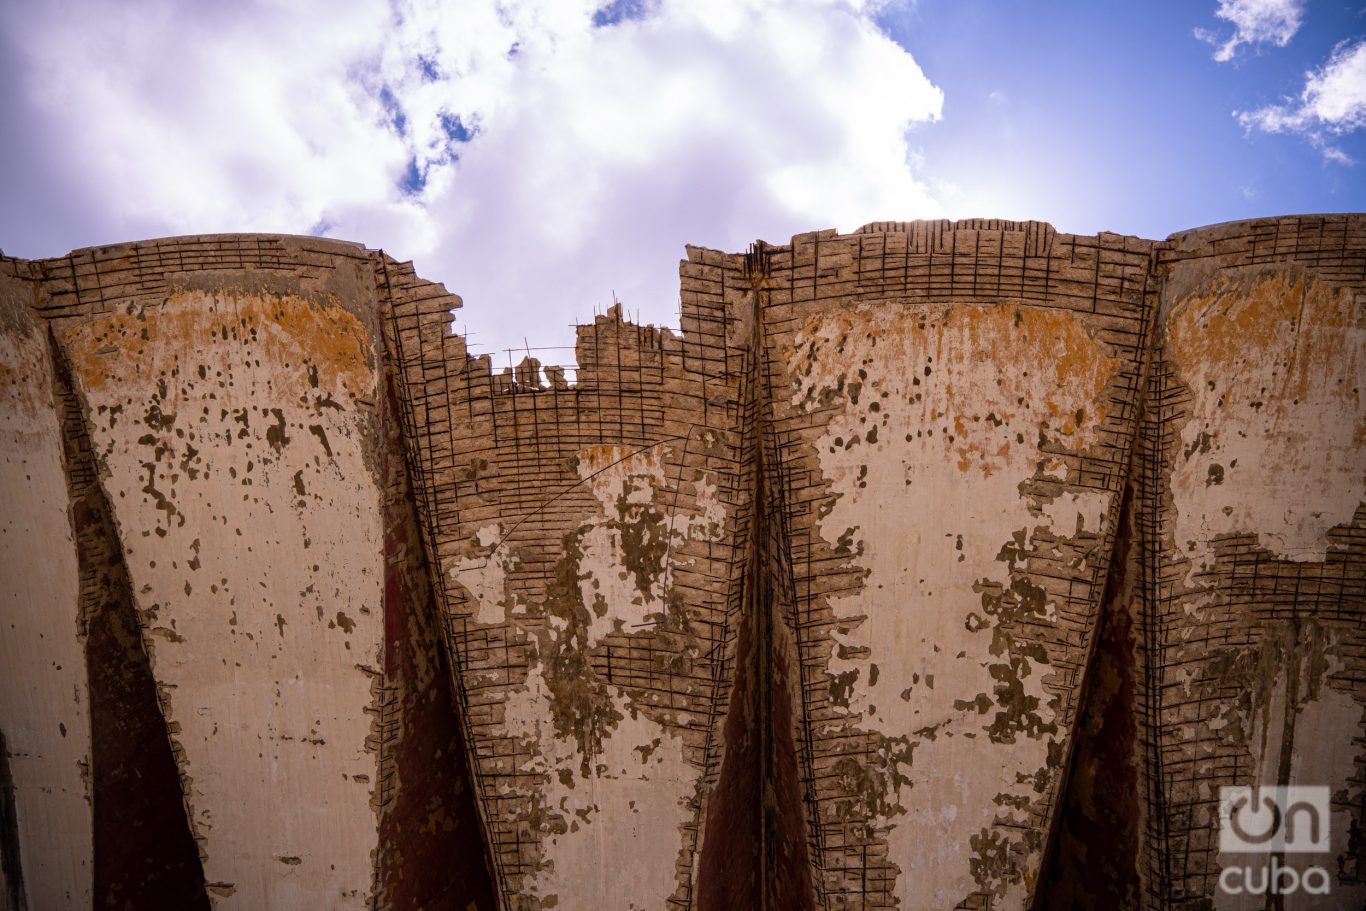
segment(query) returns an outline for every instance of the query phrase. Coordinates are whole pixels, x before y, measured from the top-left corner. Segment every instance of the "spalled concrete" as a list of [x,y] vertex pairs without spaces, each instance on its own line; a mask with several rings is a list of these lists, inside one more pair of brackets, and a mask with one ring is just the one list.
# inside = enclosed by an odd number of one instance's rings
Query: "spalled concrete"
[[1366,900],[1361,842],[1366,694],[1359,685],[1366,634],[1366,412],[1360,388],[1366,356],[1360,272],[1348,258],[1359,223],[1329,226],[1267,221],[1222,226],[1178,238],[1163,295],[1153,391],[1167,407],[1152,410],[1145,426],[1159,480],[1147,507],[1157,520],[1151,545],[1159,566],[1150,609],[1155,627],[1152,740],[1158,761],[1148,763],[1165,803],[1190,809],[1157,819],[1152,850],[1171,870],[1152,874],[1159,889],[1208,897],[1216,909],[1262,907],[1262,896],[1230,893],[1214,880],[1227,868],[1247,866],[1250,859],[1218,850],[1217,798],[1219,786],[1325,785],[1332,795],[1329,854],[1281,854],[1278,864],[1302,872],[1313,864],[1326,870],[1330,893],[1283,896],[1284,908],[1357,908]]
[[[225,281],[223,290],[178,290],[157,306],[130,308],[70,329],[64,337],[124,547],[152,664],[179,752],[191,825],[201,845],[209,890],[218,905],[365,907],[375,844],[371,799],[377,768],[369,713],[380,665],[382,582],[379,500],[374,473],[374,355],[365,326],[344,307],[294,296],[245,292]],[[281,803],[299,808],[284,818],[278,815]]]
[[1028,573],[1033,555],[1070,548],[1078,565],[1091,558],[1104,538],[1113,494],[1069,486],[1066,462],[1039,449],[1051,439],[1075,453],[1094,445],[1107,405],[1102,394],[1120,367],[1070,312],[1004,305],[878,309],[865,306],[812,321],[800,329],[785,374],[793,378],[792,401],[798,407],[838,406],[815,445],[824,480],[842,493],[816,528],[825,543],[850,556],[864,575],[861,590],[829,599],[835,623],[826,667],[831,698],[876,744],[877,766],[852,757],[834,764],[876,829],[886,833],[888,858],[902,870],[895,893],[902,908],[948,908],[979,888],[988,887],[1008,906],[1024,905],[1037,870],[1041,844],[1030,836],[1033,803],[1047,800],[1068,731],[1058,704],[1054,660],[1047,643],[1016,640],[1019,633],[1046,640],[1063,604]]
[[[1159,240],[1065,235],[1035,221],[881,222],[848,234],[820,231],[736,254],[690,247],[681,268],[680,331],[631,325],[617,308],[578,330],[574,364],[495,368],[449,329],[460,299],[381,252],[328,240],[247,235],[179,238],[80,251],[49,261],[0,260],[0,484],[0,909],[94,906],[584,909],[1264,908],[1265,900],[1221,888],[1223,873],[1251,862],[1325,868],[1332,896],[1282,895],[1277,908],[1359,907],[1366,898],[1366,470],[1360,381],[1366,361],[1366,217],[1308,216],[1218,225]],[[1236,785],[1326,785],[1330,852],[1249,857],[1219,850],[1218,789]]]

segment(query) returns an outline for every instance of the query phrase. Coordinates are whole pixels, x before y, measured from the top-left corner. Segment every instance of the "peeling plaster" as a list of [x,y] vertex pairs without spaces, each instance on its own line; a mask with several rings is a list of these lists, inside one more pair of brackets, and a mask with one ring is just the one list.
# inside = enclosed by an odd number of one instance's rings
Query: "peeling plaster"
[[1350,289],[1333,287],[1301,273],[1248,274],[1231,281],[1225,274],[1209,289],[1190,293],[1173,307],[1167,326],[1169,348],[1177,372],[1192,393],[1191,415],[1181,428],[1181,453],[1174,461],[1171,479],[1177,549],[1191,561],[1187,579],[1213,563],[1213,539],[1234,532],[1256,532],[1262,546],[1286,560],[1324,561],[1329,528],[1351,522],[1358,504],[1366,500],[1366,408],[1359,385],[1366,366],[1366,328]]
[[[1334,797],[1330,843],[1338,855],[1286,855],[1278,860],[1287,867],[1325,866],[1332,884],[1331,900],[1305,893],[1284,896],[1284,908],[1359,907],[1366,902],[1366,886],[1339,878],[1354,865],[1353,809],[1360,806],[1359,740],[1366,709],[1352,692],[1359,652],[1350,586],[1341,588],[1336,598],[1308,581],[1318,572],[1350,579],[1350,562],[1333,566],[1343,533],[1358,527],[1366,493],[1366,419],[1359,382],[1366,364],[1366,329],[1354,291],[1298,268],[1265,269],[1242,266],[1215,271],[1187,267],[1166,321],[1166,349],[1183,406],[1175,422],[1176,437],[1167,453],[1171,515],[1165,559],[1185,570],[1175,578],[1177,617],[1167,638],[1165,698],[1182,706],[1165,721],[1174,759],[1211,781],[1172,784],[1176,799],[1193,801],[1192,824],[1208,843],[1209,883],[1206,890],[1217,909],[1261,908],[1261,901],[1216,890],[1213,877],[1224,867],[1266,864],[1268,857],[1218,853],[1217,785],[1328,785]],[[1285,579],[1295,590],[1293,599],[1238,579]],[[1219,769],[1207,759],[1218,748]]]
[[672,549],[670,543],[673,479],[667,476],[664,445],[640,449],[605,444],[580,450],[575,464],[580,482],[596,500],[597,510],[564,536],[562,555],[543,604],[524,604],[507,587],[507,576],[517,563],[501,543],[505,534],[501,522],[482,526],[474,536],[483,554],[453,560],[449,571],[474,601],[476,622],[510,623],[537,645],[525,684],[513,689],[504,704],[502,734],[525,741],[530,757],[516,771],[541,775],[535,817],[525,821],[542,844],[539,866],[523,886],[535,907],[590,911],[605,907],[652,909],[665,905],[677,886],[674,865],[699,771],[685,761],[683,741],[663,722],[660,712],[628,688],[606,684],[591,670],[590,657],[608,636],[652,637],[657,629],[687,625],[674,596],[665,597],[672,554],[688,540],[715,539],[723,533],[725,515],[713,477],[697,471],[693,495],[672,521]]
[[[1333,629],[1309,622],[1298,631],[1283,623],[1271,627],[1259,651],[1234,655],[1227,683],[1244,689],[1250,698],[1233,702],[1217,722],[1216,730],[1246,749],[1251,762],[1240,784],[1256,786],[1283,783],[1329,787],[1334,804],[1329,821],[1329,845],[1335,847],[1335,854],[1285,854],[1277,863],[1301,872],[1310,865],[1321,865],[1329,874],[1331,900],[1304,892],[1283,897],[1285,911],[1312,911],[1330,900],[1337,909],[1366,907],[1366,884],[1341,882],[1339,861],[1350,862],[1352,813],[1347,808],[1360,805],[1362,794],[1353,751],[1344,749],[1338,732],[1359,730],[1366,722],[1366,708],[1331,682],[1348,669]],[[1213,895],[1216,911],[1262,911],[1264,896],[1235,895],[1219,890]],[[1219,868],[1265,865],[1270,859],[1265,855],[1219,853],[1216,859]],[[1217,817],[1205,811],[1205,823],[1217,832]]]
[[948,908],[979,888],[995,891],[1005,907],[1020,907],[1029,895],[1041,845],[1028,837],[1028,810],[1056,777],[1057,752],[1066,732],[1059,729],[1054,695],[1046,687],[1049,655],[1039,647],[1018,647],[1012,637],[1018,623],[1048,624],[1056,606],[1027,580],[1027,562],[1014,554],[1046,546],[1037,536],[1101,532],[1113,494],[1090,491],[1044,494],[1066,483],[1065,465],[1038,450],[1045,436],[1076,452],[1096,442],[1105,387],[1120,367],[1069,312],[1008,305],[903,307],[883,305],[814,316],[803,326],[787,364],[795,406],[839,406],[816,444],[824,477],[840,496],[818,527],[825,540],[843,550],[866,573],[860,593],[830,599],[839,626],[828,665],[833,694],[859,726],[882,737],[878,769],[847,759],[841,772],[887,838],[890,859],[902,869],[895,892],[905,910]]
[[684,761],[682,741],[665,727],[633,709],[622,688],[613,688],[612,709],[621,717],[592,758],[592,771],[586,777],[576,770],[582,758],[573,739],[559,736],[553,728],[549,708],[552,698],[538,667],[532,669],[525,688],[512,693],[507,704],[507,733],[533,742],[535,757],[522,770],[546,773],[546,786],[540,801],[545,818],[542,865],[525,886],[530,895],[558,911],[594,911],[606,907],[647,910],[664,907],[675,886],[673,863],[681,827],[692,818],[687,804],[697,772]]
[[[420,352],[402,363],[419,467],[439,466],[428,504],[459,507],[458,530],[424,528],[467,630],[517,659],[455,668],[457,681],[487,684],[469,710],[480,798],[508,796],[520,819],[482,818],[499,840],[495,853],[514,909],[657,908],[690,892],[691,824],[724,812],[701,768],[718,754],[703,695],[727,693],[728,657],[705,656],[692,626],[730,624],[732,603],[695,604],[672,586],[681,567],[692,585],[736,584],[710,564],[735,557],[717,481],[750,455],[694,432],[695,409],[744,441],[751,403],[784,411],[775,478],[795,456],[801,499],[778,506],[824,539],[799,621],[819,625],[824,656],[797,639],[802,699],[821,692],[813,753],[772,746],[815,778],[817,861],[848,860],[816,871],[827,886],[873,873],[879,885],[845,901],[884,904],[888,852],[900,907],[1025,906],[1033,892],[1068,737],[1064,714],[1090,672],[1097,696],[1116,683],[1103,662],[1082,669],[1091,595],[1061,595],[1101,563],[1114,482],[1136,415],[1135,361],[1153,317],[1169,358],[1152,375],[1163,413],[1141,424],[1178,452],[1158,451],[1156,502],[1159,550],[1177,568],[1146,584],[1179,615],[1141,616],[1159,663],[1155,769],[1164,798],[1192,808],[1185,871],[1157,889],[1201,889],[1216,873],[1209,797],[1228,776],[1332,785],[1334,844],[1360,847],[1360,747],[1359,548],[1365,487],[1358,215],[1275,219],[1202,229],[1167,241],[1059,235],[1046,225],[980,221],[871,226],[850,237],[820,231],[742,257],[691,248],[683,276],[685,338],[629,325],[617,310],[580,331],[582,386],[533,359],[488,380],[488,396],[451,397],[449,370],[489,371],[448,334],[446,307],[460,302],[392,260],[328,241],[258,237],[183,238],[5,265],[31,277],[49,326],[66,342],[122,543],[215,905],[365,907],[376,855],[378,713],[396,697],[381,692],[383,546],[372,328],[380,266],[395,334]],[[7,346],[0,359],[10,420],[3,468],[11,512],[0,516],[11,590],[59,607],[9,623],[0,662],[38,689],[0,688],[0,719],[21,799],[23,764],[72,779],[71,762],[17,749],[12,720],[78,681],[43,749],[90,762],[79,633],[67,623],[53,541],[72,543],[60,471],[28,470],[61,463],[60,435],[48,436],[50,375]],[[1275,604],[1243,605],[1226,575],[1228,553],[1277,556]],[[732,371],[770,337],[790,402],[769,402]],[[62,839],[83,838],[88,782],[42,795]],[[562,480],[569,494],[518,532],[525,487]],[[681,435],[651,447],[584,446],[560,473],[580,441]],[[9,346],[27,324],[0,306],[0,338]],[[595,381],[622,393],[580,410]],[[1058,307],[979,302],[1017,293]],[[510,404],[515,425],[507,450],[497,436]],[[763,815],[779,786],[761,773]],[[783,666],[782,628],[764,658]],[[1137,863],[1171,860],[1150,843]],[[637,663],[611,669],[612,648]]]
[[[286,295],[193,289],[174,293],[159,306],[134,307],[80,324],[64,336],[122,543],[151,662],[180,763],[191,827],[198,841],[214,907],[364,907],[371,886],[377,824],[371,794],[377,771],[370,718],[383,637],[380,494],[373,471],[375,382],[366,330],[348,310]],[[299,857],[299,864],[279,864],[278,857]]]

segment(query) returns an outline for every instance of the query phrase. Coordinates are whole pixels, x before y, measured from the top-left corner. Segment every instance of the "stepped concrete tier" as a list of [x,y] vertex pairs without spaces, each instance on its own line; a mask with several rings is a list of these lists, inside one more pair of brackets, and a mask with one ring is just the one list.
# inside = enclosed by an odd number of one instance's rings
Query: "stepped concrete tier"
[[[1227,873],[1274,863],[1329,891],[1279,896],[1282,908],[1360,908],[1366,895],[1366,215],[1273,218],[1198,229],[1165,239],[1062,235],[1041,222],[887,222],[730,253],[687,247],[679,331],[631,324],[617,308],[578,329],[575,363],[495,369],[449,328],[460,299],[382,252],[327,239],[254,235],[187,237],[82,250],[51,260],[0,259],[0,467],[0,909],[135,907],[557,909],[1262,909],[1267,897],[1229,891]],[[1320,850],[1236,853],[1221,843],[1221,786],[1317,787],[1326,797]]]

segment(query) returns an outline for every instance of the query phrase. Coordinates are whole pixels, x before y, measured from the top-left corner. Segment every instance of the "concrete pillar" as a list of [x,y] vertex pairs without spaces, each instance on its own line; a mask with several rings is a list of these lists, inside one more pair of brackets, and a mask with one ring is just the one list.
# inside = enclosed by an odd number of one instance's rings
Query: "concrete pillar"
[[791,585],[791,629],[803,670],[797,737],[813,807],[812,848],[823,903],[837,908],[1023,908],[1031,902],[1052,827],[1099,606],[1133,431],[1151,243],[1134,238],[1061,236],[1046,225],[983,221],[876,224],[849,236],[822,231],[764,251],[769,266],[762,288],[770,402]]
[[526,359],[515,371],[495,372],[487,359],[468,357],[462,339],[449,335],[448,306],[431,286],[403,271],[392,275],[396,345],[415,419],[413,449],[460,681],[467,700],[477,781],[505,907],[589,911],[606,908],[693,908],[699,831],[724,748],[721,735],[731,681],[745,549],[737,524],[746,499],[738,383],[726,376],[725,305],[716,299],[691,319],[706,321],[710,335],[667,332],[625,323],[617,310],[580,329],[574,384]]
[[383,666],[383,549],[378,461],[373,283],[362,256],[341,256],[317,283],[264,270],[236,269],[229,251],[213,251],[201,269],[174,274],[160,293],[105,297],[103,311],[64,327],[61,333],[128,566],[140,623],[182,777],[190,825],[200,847],[209,893],[216,907],[365,907],[373,888],[378,766],[375,712]]

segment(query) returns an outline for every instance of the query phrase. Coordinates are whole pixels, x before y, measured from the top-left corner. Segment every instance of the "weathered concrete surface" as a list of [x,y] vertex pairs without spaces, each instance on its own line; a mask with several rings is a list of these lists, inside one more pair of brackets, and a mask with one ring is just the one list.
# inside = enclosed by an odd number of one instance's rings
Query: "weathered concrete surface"
[[1024,907],[1035,893],[1094,629],[1132,430],[1151,244],[1135,238],[1057,236],[1047,225],[975,221],[872,225],[853,235],[812,234],[768,251],[765,318],[774,422],[796,602],[794,631],[804,669],[799,741],[804,744],[821,899],[832,908]]
[[0,791],[0,800],[12,805],[14,815],[0,831],[3,883],[0,898],[15,908],[89,908],[92,901],[93,868],[91,795],[87,784],[92,750],[76,547],[69,513],[60,416],[46,325],[30,313],[33,291],[28,282],[0,273],[0,492],[0,667],[5,675],[0,687]]
[[395,339],[418,432],[413,445],[461,683],[468,705],[477,781],[503,900],[507,907],[574,909],[693,907],[699,830],[724,748],[720,737],[731,681],[743,550],[735,536],[743,502],[736,451],[741,433],[737,383],[725,375],[727,351],[717,307],[685,314],[685,337],[623,323],[615,312],[580,330],[576,385],[531,360],[498,376],[486,360],[467,357],[462,340],[449,334],[447,310],[458,303],[405,273],[394,275]]
[[89,693],[91,760],[87,784],[93,803],[94,894],[110,907],[171,907],[194,909],[208,908],[199,853],[189,830],[180,780],[136,614],[132,590],[108,500],[98,480],[98,468],[81,406],[74,391],[66,357],[53,347],[57,394],[61,407],[70,514],[76,538],[80,582],[80,610]]
[[[1101,394],[1120,367],[1067,311],[991,305],[892,312],[863,307],[814,321],[797,332],[798,351],[815,345],[815,370],[789,363],[788,375],[800,376],[792,404],[814,404],[861,380],[816,443],[822,474],[840,495],[817,528],[826,543],[853,551],[865,576],[862,591],[829,599],[836,624],[828,664],[832,702],[846,708],[868,734],[886,743],[877,752],[887,765],[870,769],[851,756],[834,767],[856,791],[848,796],[872,810],[872,826],[886,831],[888,858],[905,872],[897,892],[902,908],[951,907],[981,886],[992,887],[1009,907],[1026,902],[1039,845],[1027,837],[1035,800],[1046,799],[1063,741],[1058,696],[1046,687],[1054,661],[1043,644],[1015,641],[1016,632],[1053,625],[1062,604],[1024,572],[1033,553],[1071,549],[1080,564],[1103,538],[1112,497],[1107,491],[1067,490],[1067,465],[1039,451],[1038,440],[1055,433],[1073,453],[1093,446],[1107,406]],[[981,369],[989,357],[1000,373]]]
[[1145,506],[1153,524],[1149,546],[1157,575],[1151,580],[1152,676],[1149,771],[1155,778],[1150,876],[1158,908],[1211,900],[1215,908],[1262,908],[1262,896],[1228,894],[1216,882],[1225,868],[1268,862],[1268,857],[1224,854],[1218,850],[1217,788],[1226,785],[1327,785],[1332,792],[1331,854],[1286,854],[1277,862],[1302,871],[1312,863],[1328,870],[1332,893],[1285,895],[1283,908],[1359,908],[1366,903],[1362,804],[1366,794],[1366,689],[1363,685],[1366,613],[1366,415],[1360,386],[1366,367],[1366,310],[1363,306],[1366,218],[1351,216],[1267,220],[1220,226],[1176,237],[1162,297],[1161,330],[1144,431],[1150,442],[1154,481]]
[[[736,254],[690,248],[682,270],[682,334],[627,324],[616,311],[580,329],[574,378],[531,357],[500,374],[448,330],[457,298],[380,252],[325,240],[255,236],[181,238],[4,264],[33,314],[6,323],[4,358],[8,385],[4,490],[44,545],[6,543],[4,583],[24,598],[70,599],[66,646],[55,633],[62,611],[9,610],[1,652],[0,895],[17,902],[18,869],[52,833],[26,830],[12,725],[69,713],[48,691],[89,680],[79,742],[46,731],[47,747],[85,756],[78,801],[61,796],[87,846],[57,859],[84,872],[91,901],[186,906],[436,908],[1262,908],[1216,891],[1219,874],[1240,860],[1217,852],[1216,795],[1221,784],[1327,784],[1333,793],[1331,857],[1280,860],[1331,868],[1333,897],[1286,897],[1280,907],[1358,907],[1366,901],[1362,801],[1366,788],[1366,443],[1362,406],[1366,218],[1330,216],[1263,220],[1197,230],[1167,241],[1062,235],[1043,224],[988,221],[881,223],[847,236],[825,231]],[[50,554],[73,552],[70,585]],[[139,819],[119,845],[111,819]],[[204,868],[184,857],[193,830]]]
[[[469,784],[469,769],[408,481],[397,399],[378,396],[380,291],[373,254],[353,245],[297,238],[215,235],[84,250],[53,261],[0,260],[44,347],[54,334],[57,376],[42,380],[60,430],[45,465],[66,483],[60,516],[73,532],[79,572],[71,607],[79,661],[68,666],[90,698],[82,774],[84,855],[94,854],[93,895],[116,907],[195,907],[243,901],[241,870],[251,906],[338,905],[330,890],[373,908],[495,906],[483,834]],[[43,858],[54,853],[19,830],[6,753],[0,807],[6,902],[19,902],[21,844]],[[45,631],[28,622],[4,646],[43,660]],[[7,694],[43,682],[18,660],[2,665]],[[280,792],[292,789],[315,811],[296,820],[279,815]],[[33,371],[16,348],[0,362],[17,377]],[[207,895],[200,850],[214,860]],[[328,631],[285,641],[290,627]],[[185,808],[201,811],[192,837]],[[124,556],[142,563],[132,580]],[[297,899],[301,887],[327,897]],[[343,476],[340,498],[326,489]],[[292,462],[284,450],[303,440]],[[6,489],[35,490],[7,480]]]
[[179,756],[191,826],[200,843],[209,890],[217,906],[364,906],[371,889],[376,830],[372,797],[378,767],[370,713],[381,668],[383,572],[379,493],[375,476],[375,356],[368,327],[338,300],[251,288],[251,276],[209,275],[173,290],[161,302],[128,306],[70,327],[63,336],[121,536],[152,665]]

